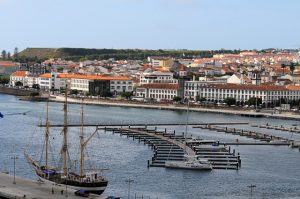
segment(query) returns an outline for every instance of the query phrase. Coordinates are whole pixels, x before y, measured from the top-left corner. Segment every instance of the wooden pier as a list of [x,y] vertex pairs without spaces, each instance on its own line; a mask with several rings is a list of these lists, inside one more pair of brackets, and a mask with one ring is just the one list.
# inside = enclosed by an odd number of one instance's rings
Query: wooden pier
[[286,138],[281,137],[253,131],[241,129],[231,128],[220,126],[206,125],[202,125],[204,126],[195,126],[195,128],[199,128],[213,130],[213,131],[229,133],[234,135],[245,136],[249,138],[252,138],[263,142],[259,143],[252,143],[254,142],[240,143],[237,139],[237,143],[227,143],[225,144],[232,145],[284,145],[289,146],[293,148],[299,148],[300,146],[300,141],[291,140]]
[[[74,199],[83,198],[75,195],[75,190],[69,188],[65,186],[59,186],[54,184],[52,185],[45,183],[37,181],[32,181],[32,180],[16,177],[14,181],[14,176],[4,173],[0,173],[0,198],[9,199],[24,199],[28,198],[33,199],[66,199],[64,198]],[[86,198],[95,199],[105,199],[105,197],[92,194]]]
[[198,156],[198,158],[204,158],[211,162],[214,169],[234,169],[238,170],[241,165],[241,161],[239,153],[236,154],[234,149],[232,152],[229,146],[223,145],[218,144],[218,141],[209,141],[209,142],[200,139],[184,138],[184,133],[180,134],[176,134],[176,131],[168,132],[166,128],[164,131],[158,131],[157,128],[153,129],[132,127],[128,127],[120,128],[114,128],[110,127],[104,128],[99,128],[107,131],[111,131],[118,134],[127,136],[144,143],[152,147],[154,154],[150,161],[148,159],[148,167],[165,167],[165,162],[168,160],[182,161],[185,159],[184,155],[193,156]]
[[250,126],[255,127],[269,129],[271,129],[279,131],[283,131],[295,133],[300,133],[300,128],[299,128],[295,126],[291,127],[287,127],[283,125],[278,126],[276,125],[271,125],[267,123],[264,125],[253,124]]
[[[128,123],[110,124],[104,124],[98,123],[96,124],[85,124],[82,126],[89,127],[123,127],[121,126],[127,127],[129,126],[134,127],[161,126],[184,126],[187,124],[183,123],[148,123],[150,124],[144,123]],[[247,125],[250,123],[242,122],[216,122],[212,123],[189,123],[189,125]],[[49,127],[63,127],[63,124],[50,124]],[[83,125],[79,124],[68,124],[68,127],[80,127]],[[45,127],[45,124],[39,124],[38,127]]]

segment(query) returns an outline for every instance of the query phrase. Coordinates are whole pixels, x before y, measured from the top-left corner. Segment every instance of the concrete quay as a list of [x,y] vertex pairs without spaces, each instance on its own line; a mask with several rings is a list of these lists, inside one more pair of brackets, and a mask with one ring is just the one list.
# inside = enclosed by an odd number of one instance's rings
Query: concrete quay
[[[53,185],[37,181],[33,181],[31,180],[18,177],[15,177],[15,185],[14,182],[14,176],[4,173],[0,173],[0,198],[11,199],[67,199],[65,198],[73,199],[83,198],[75,195],[75,190],[69,188],[65,186]],[[105,199],[105,197],[92,194],[86,198],[94,199]],[[53,193],[51,192],[53,187]]]
[[[265,117],[277,119],[290,120],[300,120],[300,114],[296,114],[288,112],[286,113],[274,113],[256,112],[252,110],[234,109],[236,110],[225,109],[219,108],[221,109],[202,107],[198,106],[200,107],[190,107],[189,110],[192,111],[199,112],[214,113],[221,114],[238,115],[248,117]],[[84,103],[87,104],[95,105],[110,106],[125,107],[140,108],[152,109],[171,110],[181,110],[186,111],[187,107],[183,105],[165,104],[149,104],[129,103],[121,102],[116,100],[112,100],[108,101],[109,100],[91,99],[84,99]],[[51,96],[50,101],[57,102],[63,102],[64,100],[64,96]],[[68,102],[71,103],[81,104],[81,99],[73,98],[68,98]]]

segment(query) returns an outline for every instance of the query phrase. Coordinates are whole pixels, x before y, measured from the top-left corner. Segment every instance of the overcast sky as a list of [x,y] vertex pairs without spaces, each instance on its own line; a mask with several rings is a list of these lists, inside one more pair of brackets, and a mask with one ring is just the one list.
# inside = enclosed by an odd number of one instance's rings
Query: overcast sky
[[300,0],[0,0],[0,50],[4,49],[13,52],[14,47],[21,49],[28,47],[72,47],[95,48],[135,48],[158,49],[243,49],[282,48],[300,48]]

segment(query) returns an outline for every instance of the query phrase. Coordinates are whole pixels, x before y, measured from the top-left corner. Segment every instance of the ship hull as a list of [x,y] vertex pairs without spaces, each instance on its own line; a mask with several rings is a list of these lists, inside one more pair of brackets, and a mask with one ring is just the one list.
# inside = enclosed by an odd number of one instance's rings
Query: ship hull
[[180,169],[197,170],[212,170],[212,166],[209,164],[187,164],[186,162],[174,161],[169,161],[165,162],[165,168]]
[[40,181],[44,182],[45,183],[53,185],[53,184],[64,187],[66,186],[71,189],[78,190],[80,190],[81,189],[94,194],[101,195],[105,190],[107,186],[107,180],[106,183],[103,183],[103,186],[95,187],[78,186],[74,186],[67,184],[62,184],[51,181],[41,177],[39,177]]

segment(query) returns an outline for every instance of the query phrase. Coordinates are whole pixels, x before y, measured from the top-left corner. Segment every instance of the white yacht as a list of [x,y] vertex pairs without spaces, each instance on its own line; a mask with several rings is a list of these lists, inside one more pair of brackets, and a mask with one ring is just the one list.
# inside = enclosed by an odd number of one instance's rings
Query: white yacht
[[212,165],[208,160],[204,159],[197,159],[197,157],[188,157],[187,160],[183,161],[166,161],[165,163],[165,167],[167,168],[182,169],[199,170],[212,170]]

